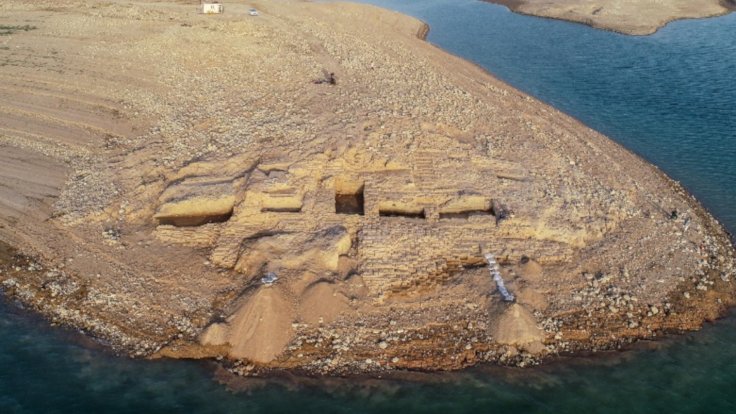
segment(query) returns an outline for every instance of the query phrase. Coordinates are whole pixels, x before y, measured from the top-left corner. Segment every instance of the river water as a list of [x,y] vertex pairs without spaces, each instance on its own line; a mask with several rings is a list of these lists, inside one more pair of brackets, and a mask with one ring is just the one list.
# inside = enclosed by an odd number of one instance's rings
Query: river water
[[[552,363],[537,369],[480,368],[458,374],[430,376],[431,381],[341,381],[306,385],[271,383],[237,392],[216,381],[212,364],[187,361],[137,361],[113,356],[71,331],[48,327],[46,323],[10,303],[0,303],[0,413],[201,413],[414,413],[592,412],[601,413],[736,413],[736,316],[731,316],[696,332],[640,347],[636,350]],[[475,62],[516,87],[572,115],[658,165],[694,193],[733,233],[736,227],[736,14],[713,19],[675,22],[650,37],[632,37],[592,29],[581,25],[517,15],[502,7],[472,0],[373,0],[369,2],[415,16],[432,26],[428,41]]]

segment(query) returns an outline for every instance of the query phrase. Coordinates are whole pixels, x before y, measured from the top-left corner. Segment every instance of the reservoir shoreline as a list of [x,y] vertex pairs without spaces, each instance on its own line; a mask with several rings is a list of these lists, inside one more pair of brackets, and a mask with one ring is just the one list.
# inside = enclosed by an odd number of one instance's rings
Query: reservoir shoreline
[[[562,183],[571,176],[580,176],[584,184],[577,184],[586,190],[593,185],[584,180],[590,174],[607,184],[598,192],[590,191],[590,194],[606,193],[603,206],[619,202],[630,207],[612,227],[608,222],[614,218],[601,218],[602,234],[609,232],[624,240],[637,238],[636,233],[616,233],[618,226],[625,226],[625,217],[636,217],[643,226],[653,222],[669,235],[656,242],[650,253],[666,254],[665,250],[658,250],[676,237],[682,237],[682,227],[686,233],[691,222],[697,229],[693,236],[700,244],[703,256],[703,279],[707,281],[707,286],[700,280],[694,282],[673,276],[668,282],[678,286],[667,286],[652,289],[666,289],[664,291],[644,292],[653,298],[646,304],[631,303],[629,309],[644,313],[635,321],[608,307],[584,310],[587,314],[577,304],[563,302],[569,308],[556,310],[556,315],[567,315],[565,323],[579,326],[565,329],[556,328],[544,333],[543,340],[536,339],[518,344],[497,344],[491,342],[471,341],[479,332],[490,332],[492,328],[468,328],[469,333],[454,334],[451,324],[437,332],[434,327],[406,339],[406,345],[401,345],[402,340],[384,338],[385,333],[377,332],[379,325],[364,332],[367,337],[361,344],[340,356],[346,360],[344,364],[335,366],[327,361],[330,351],[314,346],[301,348],[297,336],[289,341],[289,348],[285,355],[266,362],[255,362],[250,359],[234,356],[225,364],[233,371],[245,375],[284,369],[316,375],[364,372],[384,376],[386,370],[420,370],[421,371],[460,369],[467,366],[489,362],[509,365],[529,365],[554,357],[555,354],[580,353],[588,350],[614,349],[640,338],[651,338],[665,332],[699,329],[704,321],[717,319],[733,301],[733,286],[729,278],[733,269],[733,244],[720,224],[677,183],[673,181],[657,168],[626,148],[602,136],[578,121],[496,79],[485,69],[451,55],[432,45],[431,49],[407,39],[412,31],[414,36],[425,39],[429,26],[395,14],[356,5],[311,6],[311,5],[293,5],[302,8],[313,20],[305,22],[297,21],[309,30],[313,30],[312,23],[324,18],[349,26],[355,17],[343,18],[340,14],[344,12],[379,22],[378,17],[394,19],[395,39],[388,39],[391,35],[377,39],[386,42],[400,40],[401,44],[388,43],[390,46],[378,53],[357,49],[365,53],[372,53],[373,62],[355,62],[336,49],[345,44],[322,37],[319,31],[308,48],[298,50],[317,50],[323,61],[338,67],[338,87],[342,78],[362,87],[372,84],[358,77],[367,71],[353,69],[364,64],[373,68],[391,53],[400,53],[402,57],[420,58],[417,61],[426,66],[419,67],[424,77],[435,76],[442,79],[428,86],[428,95],[450,85],[455,89],[451,97],[442,96],[450,106],[464,101],[456,101],[455,96],[472,95],[476,102],[483,102],[498,113],[498,119],[508,123],[507,129],[491,131],[498,135],[503,132],[524,137],[525,142],[540,142],[540,147],[556,156],[575,156],[569,159],[561,159],[551,166],[535,158],[533,159],[547,175],[557,177],[558,174]],[[195,310],[187,310],[191,314],[202,313],[196,317],[189,317],[189,325],[181,321],[181,309],[176,309],[159,296],[150,299],[157,308],[163,309],[171,318],[157,320],[157,315],[146,313],[145,305],[131,302],[121,306],[126,311],[119,314],[110,311],[120,305],[110,303],[109,298],[115,295],[114,291],[98,280],[104,281],[104,273],[91,277],[80,274],[84,267],[75,268],[81,262],[79,266],[88,266],[84,258],[74,256],[74,261],[67,260],[73,256],[53,252],[50,258],[42,258],[43,254],[36,254],[39,260],[16,256],[17,263],[5,264],[1,274],[6,292],[60,323],[68,323],[74,326],[88,329],[111,342],[112,346],[140,357],[217,358],[229,352],[227,344],[220,343],[217,339],[201,340],[203,330],[211,332],[209,338],[218,338],[222,329],[231,329],[231,327],[217,325],[238,320],[239,308],[248,310],[244,315],[263,314],[261,309],[235,307],[243,301],[248,303],[249,296],[236,297],[241,290],[268,292],[269,295],[281,292],[280,285],[267,291],[253,285],[238,285],[231,292],[224,288],[231,280],[228,278],[242,277],[242,273],[212,268],[211,264],[196,264],[195,261],[213,261],[212,256],[194,256],[192,260],[183,264],[199,271],[204,277],[217,282],[217,286],[198,286],[194,280],[189,282],[202,292],[203,303],[211,300],[216,304],[214,311],[197,304],[203,308]],[[178,207],[173,201],[168,208],[165,193],[141,194],[141,189],[134,187],[138,182],[124,176],[120,178],[120,192],[130,195],[130,199],[141,204],[136,208],[120,207],[121,214],[116,208],[93,211],[94,214],[80,214],[83,219],[75,223],[50,220],[52,231],[57,234],[73,234],[80,243],[100,253],[95,258],[108,257],[117,261],[125,254],[122,248],[132,249],[137,244],[145,247],[137,252],[145,255],[142,249],[158,249],[177,258],[185,257],[184,253],[202,251],[214,240],[210,235],[177,229],[170,225],[153,224],[152,204],[165,201],[155,214],[161,214],[164,209]],[[214,157],[209,162],[216,167],[210,166],[200,160],[194,163],[196,169],[188,166],[193,162],[184,158],[173,174],[167,170],[168,166],[158,162],[157,154],[145,154],[145,146],[123,144],[121,150],[114,153],[114,162],[105,164],[111,155],[100,150],[99,156],[103,165],[119,165],[121,157],[136,169],[154,171],[146,184],[166,190],[167,187],[175,188],[195,171],[200,181],[220,183],[224,180],[221,177],[203,179],[202,171],[212,176],[214,173],[211,168],[222,169],[221,165],[228,165],[227,157]],[[483,132],[484,125],[479,125],[470,134],[444,125],[417,125],[419,135],[425,134],[468,156],[483,147],[476,141]],[[547,288],[555,285],[550,281],[541,280],[524,265],[530,260],[508,259],[503,265],[509,268],[509,277],[519,273],[511,287],[522,291],[536,283]],[[628,187],[617,187],[609,175],[598,172],[596,164],[601,162],[601,157],[610,157],[609,162],[626,170],[617,177],[633,177],[633,182],[645,190],[642,195],[632,195],[630,199],[622,199],[621,192],[638,191]],[[619,277],[626,279],[622,270],[620,275],[576,273],[576,279],[567,281],[585,286],[581,290],[594,292],[599,285],[630,282],[631,289],[638,287],[634,282],[618,281]],[[535,178],[528,173],[513,171],[500,173],[503,185],[526,185],[536,179],[543,182],[548,177]],[[51,240],[35,233],[32,238],[25,239],[31,245],[49,254],[52,248],[64,249],[59,239]],[[314,344],[325,341],[321,334],[328,329],[321,322],[313,322],[319,329],[297,326],[295,329],[303,329],[304,343],[314,338]],[[264,155],[257,160],[255,170],[275,171],[274,177],[283,176],[283,160],[263,162]],[[431,354],[449,343],[452,334],[468,340],[450,356]],[[167,279],[153,271],[151,286],[161,290],[161,286],[172,286],[174,288],[179,277],[187,277],[175,272]],[[501,147],[500,150],[505,152],[492,168],[506,168],[512,154],[518,154],[517,142],[508,141],[508,149]],[[336,324],[329,329],[334,331],[329,334],[335,350],[339,343],[334,340],[362,328]],[[397,74],[401,67],[389,60],[383,66],[390,69],[373,80],[372,83],[401,78]],[[317,89],[313,87],[313,97],[321,105],[329,104],[330,98],[339,101],[340,96],[329,93],[333,89]],[[373,145],[394,145],[381,134],[357,138],[354,145],[360,148],[364,139]],[[411,296],[387,296],[391,306],[414,309]],[[396,110],[396,118],[406,117],[406,123],[400,126],[386,122],[380,129],[400,130],[401,128],[411,129],[414,116],[401,115],[400,108]],[[536,295],[533,300],[522,299],[519,306],[528,306],[543,315],[546,308]],[[467,279],[486,283],[485,268],[469,268]],[[188,21],[185,16],[180,28],[197,27],[212,30],[212,26],[204,20]],[[220,35],[227,36],[228,30],[244,30],[238,23],[225,21],[217,29]],[[455,123],[464,127],[462,109],[474,108],[477,103],[456,106],[461,109],[452,114]],[[461,300],[467,294],[463,289],[456,293],[458,302],[452,303],[450,309],[467,309],[468,304]],[[176,246],[184,233],[199,243],[194,251],[189,246]],[[437,294],[440,298],[451,285],[439,278],[430,289],[439,289]],[[411,162],[398,157],[392,159],[379,160],[376,165],[402,165]],[[228,223],[207,223],[206,231],[226,232]],[[495,312],[505,312],[495,297],[477,300],[488,301],[488,307]],[[479,318],[468,321],[467,326],[474,326],[489,318],[484,310],[473,316]],[[564,265],[577,272],[581,263],[594,260],[587,256]],[[277,5],[271,13],[278,18],[296,19],[289,15],[292,9],[277,10]],[[380,308],[380,303],[358,296],[366,293],[354,293],[354,296],[366,301],[365,309]],[[340,148],[333,149],[320,142],[314,147],[327,154],[340,153]],[[524,219],[523,206],[517,207],[516,215],[522,218],[512,218],[508,223],[514,224]],[[348,88],[344,93],[359,101],[364,91],[358,88],[360,94]],[[295,82],[295,90],[304,91],[304,74]],[[378,368],[366,362],[377,358],[389,368]],[[163,144],[161,148],[153,148],[155,151],[168,150],[166,140],[170,138],[156,135]],[[110,228],[107,214],[113,214],[120,227]],[[125,289],[143,282],[141,279],[126,279]],[[544,346],[558,346],[557,343],[566,342],[567,349],[560,345],[556,352],[549,352]],[[397,323],[410,326],[427,322],[417,319]],[[545,263],[546,269],[554,275],[561,270]],[[363,131],[367,134],[377,127],[365,124]],[[280,298],[268,296],[262,302],[273,301],[279,303]],[[377,321],[391,314],[387,308],[385,314],[377,314]],[[404,144],[386,151],[385,153],[396,153]],[[234,158],[233,165],[240,165],[247,161]],[[609,238],[591,239],[604,245]],[[623,293],[617,303],[626,303],[627,307],[631,301],[623,299]],[[24,225],[39,223],[22,217],[19,221],[27,220]],[[336,13],[328,17],[321,17],[321,11]],[[185,63],[198,69],[196,59]],[[202,122],[197,128],[207,128],[212,124]],[[157,324],[168,325],[161,333],[158,330]],[[418,85],[427,85],[422,77],[417,78]],[[683,300],[683,291],[695,292]],[[608,246],[614,252],[623,247],[616,245]],[[395,350],[389,347],[388,342],[395,343],[399,349]],[[569,220],[570,224],[575,224],[575,220],[564,217],[557,220]],[[337,297],[340,292],[331,293],[323,297]],[[557,139],[551,139],[546,134],[557,133]],[[136,122],[134,114],[126,115],[132,122]],[[570,237],[568,234],[555,234],[557,238]],[[338,279],[332,283],[339,285],[347,280]],[[559,145],[557,153],[550,150],[553,145]],[[301,174],[307,167],[293,168]],[[147,239],[152,233],[158,241],[151,241]],[[691,270],[696,266],[693,263],[685,263]],[[618,339],[610,340],[611,334],[615,332]],[[366,116],[366,123],[377,116]],[[107,292],[95,293],[99,289],[110,289]],[[569,244],[582,243],[571,238]],[[350,35],[353,29],[341,28]],[[601,264],[591,264],[588,269],[593,269]],[[349,49],[365,47],[352,44]],[[182,303],[191,298],[182,295]],[[181,283],[186,291],[191,285]],[[272,35],[280,41],[284,40],[277,34]],[[537,340],[546,351],[535,345]],[[274,109],[282,104],[275,101]],[[533,327],[524,325],[523,328],[533,330]],[[149,269],[141,264],[139,270]],[[230,342],[240,340],[231,336]],[[420,146],[432,145],[423,141]],[[407,145],[412,146],[412,140],[407,140]],[[58,264],[65,263],[64,271]],[[590,247],[592,256],[596,248]],[[342,311],[350,315],[349,308]],[[118,10],[107,11],[114,15]],[[401,93],[411,93],[411,88]],[[178,109],[176,100],[173,111]],[[325,127],[324,132],[335,126]],[[316,367],[312,362],[321,361]],[[374,99],[386,99],[380,95]],[[104,238],[100,244],[100,232]],[[451,281],[454,274],[448,272]],[[164,76],[154,73],[152,77]],[[293,60],[293,55],[284,56]],[[574,292],[565,292],[572,297]],[[705,290],[694,286],[705,286]],[[336,309],[344,305],[335,304]],[[570,336],[574,339],[562,341]],[[386,107],[379,105],[379,111]],[[62,193],[68,190],[60,187]],[[306,289],[303,298],[308,297]],[[211,89],[208,93],[218,93]],[[491,315],[492,323],[497,323]],[[437,110],[442,117],[444,112]],[[639,198],[652,196],[652,199]],[[666,200],[660,200],[658,197],[664,197]],[[530,337],[539,338],[533,334]]]

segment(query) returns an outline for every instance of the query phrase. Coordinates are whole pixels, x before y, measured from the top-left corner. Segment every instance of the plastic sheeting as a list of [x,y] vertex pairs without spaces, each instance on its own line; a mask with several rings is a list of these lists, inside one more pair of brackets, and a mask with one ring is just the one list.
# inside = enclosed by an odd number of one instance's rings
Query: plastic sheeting
[[278,280],[278,279],[277,275],[273,272],[268,272],[260,279],[262,284],[267,285],[265,286],[270,286]]
[[497,288],[504,300],[505,301],[512,302],[515,300],[515,296],[509,292],[505,285],[501,275],[499,269],[498,265],[493,254],[488,253],[484,255],[488,262],[490,273],[497,286]]

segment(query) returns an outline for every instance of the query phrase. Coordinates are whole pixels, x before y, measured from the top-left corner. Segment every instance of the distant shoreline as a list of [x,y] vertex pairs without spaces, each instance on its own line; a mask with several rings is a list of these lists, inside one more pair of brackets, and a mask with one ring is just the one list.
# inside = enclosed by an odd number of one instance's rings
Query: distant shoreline
[[[710,12],[701,12],[694,9],[687,14],[675,14],[649,15],[645,13],[636,15],[641,20],[634,24],[630,23],[637,11],[629,10],[631,15],[621,15],[616,19],[612,18],[604,19],[598,13],[606,7],[602,6],[595,9],[589,14],[583,13],[573,1],[568,5],[562,5],[556,8],[548,4],[538,5],[532,0],[483,0],[483,1],[504,6],[514,12],[519,14],[583,24],[594,28],[632,36],[644,36],[653,34],[668,24],[679,20],[702,19],[722,16],[730,13],[736,9],[736,0],[702,1],[713,6],[720,6],[722,10],[714,10]],[[581,9],[584,5],[579,5]]]

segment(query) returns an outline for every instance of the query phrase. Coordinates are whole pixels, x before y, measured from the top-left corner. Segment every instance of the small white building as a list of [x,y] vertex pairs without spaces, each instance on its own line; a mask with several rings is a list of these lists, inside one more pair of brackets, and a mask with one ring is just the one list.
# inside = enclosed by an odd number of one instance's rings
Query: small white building
[[205,14],[216,14],[223,13],[224,11],[224,5],[221,4],[217,2],[207,3],[209,2],[203,2],[201,5],[201,12]]

